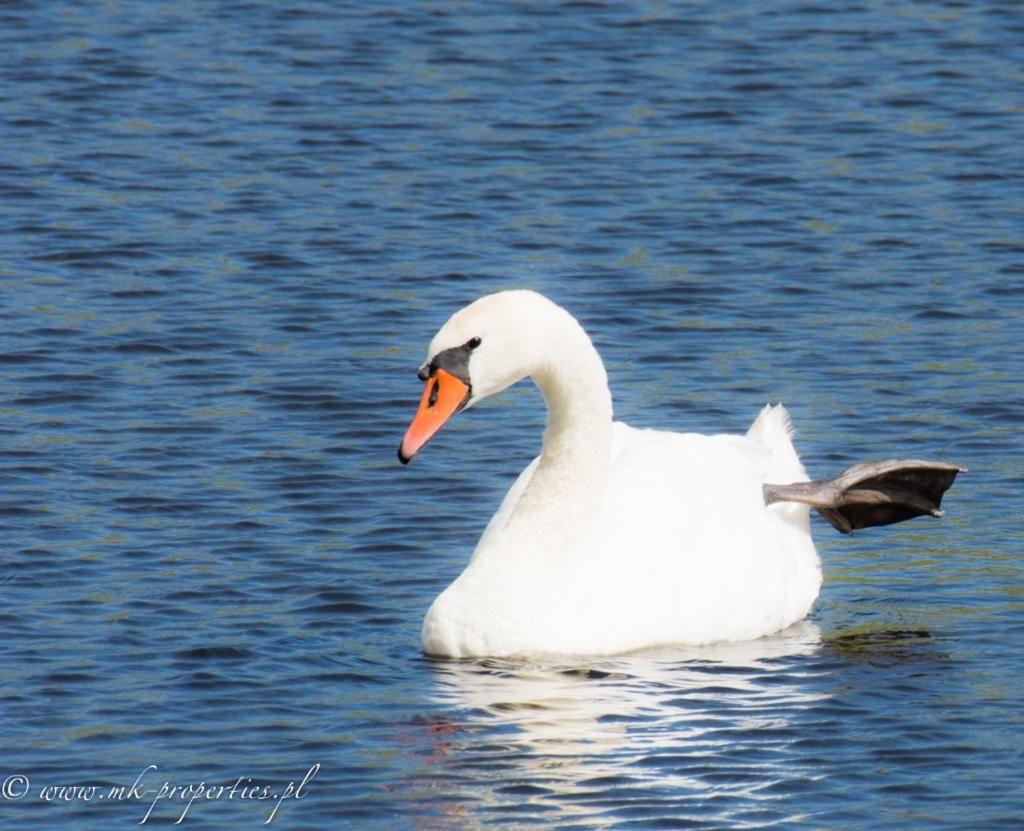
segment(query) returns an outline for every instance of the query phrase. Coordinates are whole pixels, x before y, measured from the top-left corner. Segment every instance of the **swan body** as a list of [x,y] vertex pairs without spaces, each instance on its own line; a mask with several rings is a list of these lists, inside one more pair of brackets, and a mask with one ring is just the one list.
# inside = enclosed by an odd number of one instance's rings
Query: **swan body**
[[528,655],[544,653],[609,654],[668,644],[701,644],[752,639],[781,630],[808,615],[823,582],[819,559],[810,535],[809,505],[784,501],[766,506],[763,489],[768,482],[802,483],[808,480],[792,443],[789,417],[782,405],[765,407],[745,435],[702,435],[632,428],[614,420],[604,365],[586,333],[568,312],[535,292],[509,291],[483,297],[453,315],[433,339],[420,375],[427,383],[420,409],[398,451],[406,463],[451,416],[529,375],[541,390],[548,410],[541,454],[520,474],[484,531],[466,569],[430,606],[421,633],[426,654],[451,657]]
[[[461,657],[545,653],[595,654],[624,652],[660,644],[698,644],[751,639],[776,632],[806,616],[819,592],[822,571],[809,532],[809,507],[779,504],[766,509],[761,494],[765,467],[771,471],[773,450],[759,438],[686,434],[635,429],[616,421],[607,455],[608,480],[605,495],[582,527],[560,527],[556,547],[549,547],[550,525],[533,522],[534,511],[516,513],[543,460],[539,457],[523,471],[489,524],[463,574],[431,605],[422,630],[423,649],[427,654]],[[763,411],[754,428],[767,428],[795,461],[785,429],[785,411],[778,407]],[[536,483],[553,508],[572,500],[571,480],[553,478]]]

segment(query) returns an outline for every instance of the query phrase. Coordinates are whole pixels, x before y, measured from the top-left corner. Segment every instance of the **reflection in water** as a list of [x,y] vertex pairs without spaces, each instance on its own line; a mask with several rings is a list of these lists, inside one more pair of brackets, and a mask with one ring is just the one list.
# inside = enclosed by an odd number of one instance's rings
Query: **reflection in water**
[[[588,825],[643,813],[645,799],[681,799],[680,811],[697,815],[704,799],[731,794],[757,799],[755,790],[810,772],[796,770],[783,754],[773,761],[772,745],[785,741],[794,713],[828,695],[805,684],[797,662],[818,650],[822,642],[817,626],[804,622],[774,637],[743,643],[664,649],[605,659],[540,659],[525,661],[437,662],[435,700],[449,711],[447,724],[433,727],[438,736],[433,757],[442,778],[431,787],[454,790],[450,797],[463,805],[476,803],[489,814],[557,809],[560,823],[586,818]],[[714,781],[714,757],[729,757],[734,773],[727,782]],[[734,775],[738,758],[758,772],[755,778]]]
[[927,629],[885,628],[873,623],[844,631],[823,640],[823,648],[849,661],[859,661],[881,666],[919,661],[937,661],[949,658]]

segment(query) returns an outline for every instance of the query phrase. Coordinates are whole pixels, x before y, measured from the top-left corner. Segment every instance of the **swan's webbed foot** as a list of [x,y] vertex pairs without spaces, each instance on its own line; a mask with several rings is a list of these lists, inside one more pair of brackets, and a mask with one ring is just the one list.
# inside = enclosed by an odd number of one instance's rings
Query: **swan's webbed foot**
[[763,486],[765,505],[786,501],[811,505],[837,530],[850,535],[856,529],[895,523],[923,515],[942,517],[941,498],[953,483],[957,474],[967,470],[956,465],[916,460],[889,460],[854,465],[833,479],[783,485],[767,484]]

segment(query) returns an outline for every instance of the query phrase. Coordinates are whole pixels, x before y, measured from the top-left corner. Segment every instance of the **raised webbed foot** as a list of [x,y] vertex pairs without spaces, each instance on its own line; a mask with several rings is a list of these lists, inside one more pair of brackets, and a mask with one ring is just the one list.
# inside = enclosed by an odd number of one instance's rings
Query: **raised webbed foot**
[[942,517],[941,502],[943,495],[953,483],[958,473],[966,472],[966,468],[950,464],[917,460],[889,460],[854,465],[835,478],[783,485],[765,484],[763,490],[766,505],[787,501],[811,505],[837,530],[850,535],[855,529],[896,523],[923,515]]

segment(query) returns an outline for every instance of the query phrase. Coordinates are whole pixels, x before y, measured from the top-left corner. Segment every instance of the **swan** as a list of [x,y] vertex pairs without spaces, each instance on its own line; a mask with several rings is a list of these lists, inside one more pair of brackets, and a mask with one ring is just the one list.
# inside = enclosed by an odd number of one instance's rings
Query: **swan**
[[516,289],[484,296],[452,315],[432,340],[417,376],[426,383],[419,408],[398,449],[399,460],[407,464],[452,416],[529,376],[540,389],[548,411],[541,452],[520,474],[486,527],[464,571],[431,605],[422,625],[422,649],[427,655],[445,657],[505,657],[547,654],[607,655],[666,645],[693,645],[750,640],[777,632],[805,618],[818,595],[823,574],[810,531],[811,506],[842,532],[926,514],[941,516],[940,501],[961,467],[915,460],[860,464],[832,480],[810,481],[793,446],[790,419],[782,404],[765,406],[745,435],[705,435],[633,428],[614,420],[605,366],[585,330],[569,312],[537,292]]

